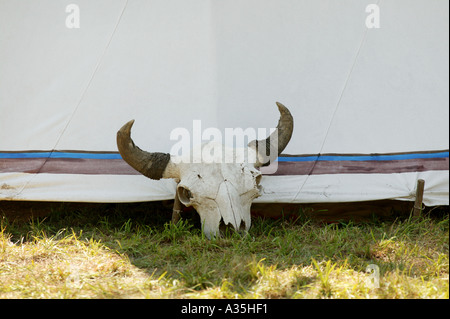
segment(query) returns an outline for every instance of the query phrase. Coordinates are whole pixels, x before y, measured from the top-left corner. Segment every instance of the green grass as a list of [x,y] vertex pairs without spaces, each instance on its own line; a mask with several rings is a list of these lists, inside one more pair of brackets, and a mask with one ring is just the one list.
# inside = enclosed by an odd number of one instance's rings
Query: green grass
[[[297,218],[266,219],[254,218],[252,227],[246,237],[230,231],[220,238],[209,240],[202,234],[198,219],[195,215],[174,225],[169,222],[171,215],[163,212],[148,213],[122,205],[101,205],[96,208],[75,209],[62,204],[46,217],[25,222],[11,221],[4,217],[0,224],[0,298],[449,298],[449,222],[448,213],[419,219],[374,220],[370,222],[326,224],[309,219],[299,212]],[[365,270],[370,265],[376,265],[380,270],[379,288],[373,287],[371,274]]]

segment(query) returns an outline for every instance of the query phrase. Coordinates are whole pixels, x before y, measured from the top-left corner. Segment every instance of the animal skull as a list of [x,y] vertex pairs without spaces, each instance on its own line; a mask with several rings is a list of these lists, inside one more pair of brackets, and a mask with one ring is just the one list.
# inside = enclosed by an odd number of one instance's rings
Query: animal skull
[[[248,230],[251,224],[250,209],[253,200],[260,195],[259,186],[262,176],[258,168],[269,164],[277,158],[287,145],[292,135],[293,129],[293,119],[288,109],[283,104],[276,102],[281,115],[276,130],[265,140],[255,140],[249,143],[246,152],[238,152],[225,146],[219,146],[227,158],[223,161],[222,156],[213,158],[209,162],[199,161],[192,161],[165,153],[154,152],[150,153],[142,150],[136,146],[131,138],[131,130],[134,120],[128,121],[117,133],[117,145],[122,158],[131,166],[146,177],[157,180],[164,178],[174,178],[178,184],[175,199],[175,205],[179,202],[188,207],[192,206],[199,213],[205,235],[209,238],[218,235],[219,227],[222,220],[225,225],[232,225],[235,230]],[[217,147],[210,142],[199,146],[202,150],[206,148]],[[193,154],[203,154],[194,150]]]

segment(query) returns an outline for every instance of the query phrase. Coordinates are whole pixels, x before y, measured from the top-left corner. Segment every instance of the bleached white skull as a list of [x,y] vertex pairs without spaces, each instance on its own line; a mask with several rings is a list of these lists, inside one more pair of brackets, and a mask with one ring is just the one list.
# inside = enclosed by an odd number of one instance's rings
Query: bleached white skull
[[[267,139],[251,141],[244,153],[225,146],[212,145],[211,142],[198,146],[203,148],[221,147],[220,158],[210,158],[207,162],[200,160],[194,161],[181,158],[165,153],[154,152],[150,153],[142,150],[136,146],[131,138],[131,130],[134,120],[128,122],[117,132],[117,143],[119,151],[122,157],[128,164],[148,178],[158,180],[162,178],[173,178],[178,182],[175,202],[175,206],[178,201],[187,207],[192,206],[199,213],[205,235],[209,238],[218,235],[220,224],[231,225],[237,230],[249,230],[251,223],[250,208],[253,200],[260,195],[259,186],[262,176],[258,168],[269,164],[277,158],[287,145],[292,135],[293,129],[293,119],[288,109],[280,103],[276,102],[281,115],[276,129]],[[203,154],[194,151],[190,154]]]

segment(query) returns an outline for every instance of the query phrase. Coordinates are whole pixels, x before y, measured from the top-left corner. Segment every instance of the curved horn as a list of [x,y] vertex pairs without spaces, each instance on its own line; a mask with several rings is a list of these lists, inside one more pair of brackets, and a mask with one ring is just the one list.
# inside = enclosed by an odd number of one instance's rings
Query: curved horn
[[290,140],[293,132],[293,118],[290,112],[287,107],[280,103],[276,101],[280,114],[280,118],[277,126],[275,131],[267,138],[263,140],[257,140],[251,141],[248,145],[248,147],[252,148],[256,151],[257,155],[255,166],[258,167],[268,165],[278,157],[285,148]]
[[119,152],[124,160],[133,168],[145,176],[152,179],[158,180],[162,178],[178,178],[173,173],[174,171],[172,166],[174,165],[170,160],[170,154],[168,153],[152,152],[152,153],[141,150],[140,148],[136,146],[131,138],[131,129],[134,123],[134,119],[122,126],[122,127],[117,133],[117,145]]

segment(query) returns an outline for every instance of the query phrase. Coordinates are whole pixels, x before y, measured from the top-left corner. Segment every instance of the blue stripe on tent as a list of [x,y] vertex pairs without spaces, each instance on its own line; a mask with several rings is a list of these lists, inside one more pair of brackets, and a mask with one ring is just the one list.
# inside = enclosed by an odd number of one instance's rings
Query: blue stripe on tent
[[7,159],[35,158],[59,158],[80,159],[121,159],[120,154],[116,153],[86,153],[64,152],[24,152],[20,153],[0,153],[0,158]]
[[326,155],[316,156],[294,157],[279,157],[277,161],[284,162],[298,162],[321,161],[388,161],[397,160],[420,159],[445,158],[449,157],[449,152],[438,152],[436,153],[426,153],[404,154],[382,155],[353,155],[349,156],[343,155]]
[[[422,159],[445,158],[449,157],[449,151],[444,152],[428,153],[394,154],[390,155],[337,155],[303,156],[282,157],[278,157],[278,162],[300,162],[323,161],[386,161],[397,160],[418,159]],[[0,151],[0,158],[3,159],[39,158],[58,158],[81,159],[121,159],[120,153],[101,153],[67,152],[15,152],[1,153]]]
[[70,153],[56,152],[51,154],[50,158],[65,158],[86,159],[120,159],[122,158],[120,154],[118,153]]
[[40,152],[38,153],[31,152],[27,153],[0,153],[0,158],[5,159],[11,159],[30,158],[47,158],[49,157],[51,153],[49,152]]

